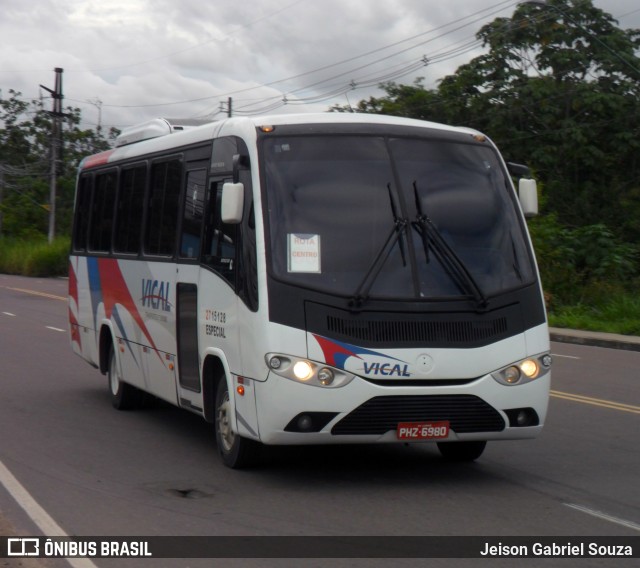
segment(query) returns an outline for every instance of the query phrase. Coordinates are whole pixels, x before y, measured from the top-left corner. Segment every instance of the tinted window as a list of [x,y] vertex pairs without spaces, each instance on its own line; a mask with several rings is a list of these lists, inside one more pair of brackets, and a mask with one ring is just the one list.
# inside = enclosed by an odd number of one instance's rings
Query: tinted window
[[244,146],[241,141],[235,137],[225,137],[213,140],[213,151],[211,165],[211,174],[223,174],[230,173],[233,168],[233,156],[239,153],[238,144],[240,142]]
[[226,280],[235,286],[236,260],[236,246],[238,226],[223,223],[220,216],[222,192],[224,181],[220,180],[211,184],[209,195],[209,208],[205,246],[203,252],[203,262],[221,274]]
[[143,209],[147,167],[143,165],[128,169],[122,172],[116,212],[116,230],[114,239],[114,251],[125,253],[137,253],[139,250],[141,234],[141,221],[143,217]]
[[529,284],[535,275],[514,200],[495,152],[489,145],[460,143],[424,138],[388,138],[373,136],[273,136],[265,139],[263,146],[270,242],[269,251],[272,271],[278,278],[301,285],[345,295],[367,295],[380,298],[438,298],[468,296],[472,291],[468,274],[485,296]]
[[[506,190],[507,181],[494,151],[486,145],[447,143],[430,140],[396,139],[389,141],[392,153],[408,203],[413,205],[417,196],[424,215],[428,217],[448,244],[460,258],[483,291],[489,294],[529,283],[534,277],[521,227],[518,221],[512,197]],[[424,289],[429,290],[428,282],[434,277],[428,263],[422,262],[424,255],[420,255],[418,266]],[[417,249],[423,249],[418,233],[413,231]],[[417,212],[413,207],[409,217],[415,218]]]
[[145,252],[152,255],[172,256],[176,248],[176,237],[179,200],[181,183],[182,165],[178,159],[169,161],[156,163],[151,167],[151,181],[148,207],[147,228],[145,246]]
[[84,175],[80,178],[79,182],[75,208],[74,243],[74,250],[81,251],[86,249],[87,241],[87,235],[90,217],[91,197],[92,184],[93,178],[89,175]]
[[188,172],[187,176],[181,240],[180,256],[184,258],[197,259],[200,255],[200,246],[202,225],[204,210],[206,183],[206,170],[202,169]]
[[90,226],[89,246],[90,250],[101,252],[108,252],[111,247],[111,238],[113,226],[115,201],[117,184],[117,175],[115,171],[112,171],[96,175],[95,182],[95,189]]

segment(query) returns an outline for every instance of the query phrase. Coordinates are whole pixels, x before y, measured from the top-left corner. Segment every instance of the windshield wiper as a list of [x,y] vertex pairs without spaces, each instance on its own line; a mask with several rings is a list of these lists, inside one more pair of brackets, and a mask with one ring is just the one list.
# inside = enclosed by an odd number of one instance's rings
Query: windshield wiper
[[390,182],[387,186],[394,223],[390,233],[384,244],[375,257],[370,267],[349,302],[349,307],[358,309],[368,300],[370,291],[378,276],[396,244],[399,243],[403,266],[406,267],[407,263],[406,254],[404,244],[404,236],[408,223],[407,219],[398,217],[397,210],[394,201]]
[[426,262],[430,263],[429,252],[430,247],[434,252],[435,256],[445,269],[451,276],[460,288],[473,296],[479,308],[487,308],[488,301],[482,290],[459,256],[443,237],[438,229],[428,216],[424,213],[416,182],[413,182],[414,195],[417,213],[416,220],[410,224],[414,229],[421,236]]

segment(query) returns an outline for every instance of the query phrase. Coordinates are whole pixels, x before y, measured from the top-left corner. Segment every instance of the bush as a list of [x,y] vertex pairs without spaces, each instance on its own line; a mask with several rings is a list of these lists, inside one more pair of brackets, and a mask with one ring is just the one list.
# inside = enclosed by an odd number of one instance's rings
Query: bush
[[19,275],[45,277],[52,276],[63,276],[68,274],[68,257],[70,245],[69,237],[57,237],[50,246],[47,241],[42,239],[26,240],[20,240],[0,239],[0,272]]
[[560,225],[554,215],[533,220],[530,228],[543,284],[552,310],[564,306],[571,306],[587,303],[601,303],[615,293],[622,293],[628,290],[638,271],[638,248],[632,244],[620,242],[605,225],[600,224],[571,229]]

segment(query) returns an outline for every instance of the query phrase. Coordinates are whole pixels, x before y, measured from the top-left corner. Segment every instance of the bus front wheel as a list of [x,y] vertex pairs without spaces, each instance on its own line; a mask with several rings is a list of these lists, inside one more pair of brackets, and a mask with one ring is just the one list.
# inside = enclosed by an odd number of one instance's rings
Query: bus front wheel
[[243,437],[233,431],[231,422],[232,418],[232,409],[226,380],[222,378],[219,382],[217,391],[216,400],[215,432],[218,451],[225,465],[234,469],[239,469],[255,465],[259,456],[260,443]]
[[443,458],[448,461],[461,462],[470,462],[475,460],[481,456],[486,446],[486,441],[468,441],[464,442],[442,442],[437,444],[440,452]]

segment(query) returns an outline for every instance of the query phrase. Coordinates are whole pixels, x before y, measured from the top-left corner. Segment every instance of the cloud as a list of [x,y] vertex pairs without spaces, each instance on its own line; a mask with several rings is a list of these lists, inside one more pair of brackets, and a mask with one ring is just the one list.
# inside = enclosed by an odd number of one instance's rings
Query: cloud
[[[120,127],[156,116],[211,116],[230,95],[239,113],[274,108],[278,113],[307,109],[325,110],[334,102],[344,104],[379,93],[376,82],[389,78],[410,84],[417,76],[425,76],[427,86],[455,70],[458,65],[481,53],[473,38],[480,27],[497,16],[509,16],[518,2],[494,0],[451,0],[447,2],[425,2],[421,0],[208,0],[34,0],[28,3],[0,0],[0,35],[4,44],[0,56],[0,90],[18,89],[27,98],[39,96],[38,84],[53,85],[53,68],[64,67],[64,92],[68,103],[81,108],[88,123],[97,122],[97,98],[102,102],[102,124]],[[631,13],[620,20],[621,27],[640,27],[640,13],[634,0],[594,0],[597,5],[617,16]],[[428,67],[421,64],[422,57],[430,58]]]

